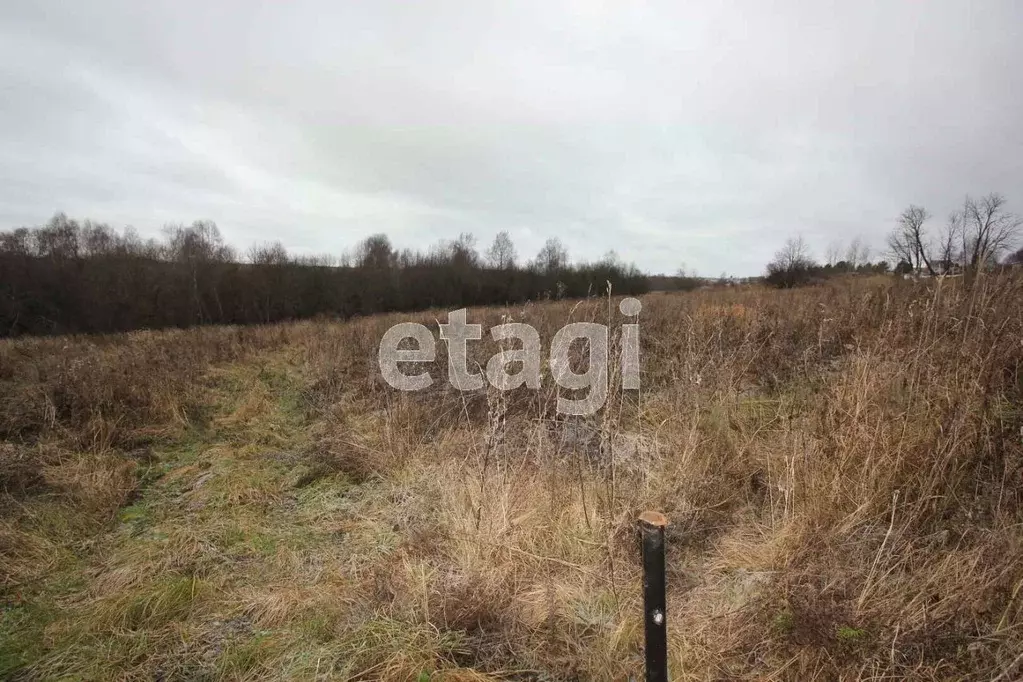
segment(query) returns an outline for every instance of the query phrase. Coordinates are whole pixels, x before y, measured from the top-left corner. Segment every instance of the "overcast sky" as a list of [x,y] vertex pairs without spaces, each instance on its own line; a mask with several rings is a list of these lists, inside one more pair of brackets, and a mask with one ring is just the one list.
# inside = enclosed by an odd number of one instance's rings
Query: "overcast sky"
[[923,204],[940,218],[970,193],[1003,192],[1016,212],[1023,212],[1023,6],[1018,0],[961,2],[643,2],[636,0],[255,2],[250,0],[34,2],[0,1],[0,229],[44,223],[56,210],[156,235],[163,224],[212,218],[236,247],[277,238],[295,253],[339,253],[370,233],[385,231],[398,246],[422,247],[469,230],[485,248],[499,230],[509,230],[521,256],[532,257],[547,236],[560,236],[574,259],[595,259],[611,248],[649,272],[674,272],[683,262],[703,275],[756,275],[786,237],[801,232],[820,258],[829,242],[861,235],[879,250],[898,213],[909,203]]

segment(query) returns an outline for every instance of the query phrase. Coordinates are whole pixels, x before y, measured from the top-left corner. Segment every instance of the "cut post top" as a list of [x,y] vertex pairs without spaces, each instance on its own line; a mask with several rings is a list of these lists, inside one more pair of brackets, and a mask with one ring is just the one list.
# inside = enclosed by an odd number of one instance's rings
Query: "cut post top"
[[668,520],[662,513],[654,511],[645,511],[639,515],[639,522],[645,526],[652,528],[665,528],[668,524]]

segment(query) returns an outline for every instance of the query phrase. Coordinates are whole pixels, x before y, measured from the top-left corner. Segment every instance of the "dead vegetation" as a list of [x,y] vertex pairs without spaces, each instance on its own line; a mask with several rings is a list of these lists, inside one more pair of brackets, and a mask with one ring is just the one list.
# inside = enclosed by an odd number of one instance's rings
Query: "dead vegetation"
[[[0,523],[0,675],[20,679],[228,680],[285,679],[488,680],[621,679],[640,674],[642,631],[634,519],[642,508],[660,509],[670,517],[669,612],[671,665],[675,679],[1016,679],[1023,647],[1023,296],[1023,281],[1002,276],[966,282],[848,281],[793,292],[737,288],[645,297],[642,315],[643,387],[639,394],[612,390],[604,410],[591,419],[558,417],[550,380],[541,391],[459,393],[447,387],[441,352],[430,389],[398,393],[380,382],[375,351],[385,328],[409,316],[376,316],[342,324],[319,322],[0,343],[0,486],[3,490]],[[607,299],[469,311],[486,328],[508,317],[535,325],[547,350],[554,330],[571,320],[623,323]],[[497,343],[483,340],[472,352],[481,361],[496,353]],[[412,315],[430,325],[446,313]]]

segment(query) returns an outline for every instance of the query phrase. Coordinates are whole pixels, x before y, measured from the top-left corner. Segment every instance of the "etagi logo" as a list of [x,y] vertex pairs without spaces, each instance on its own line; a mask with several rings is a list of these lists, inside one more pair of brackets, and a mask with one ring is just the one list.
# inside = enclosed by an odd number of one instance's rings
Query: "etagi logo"
[[[585,398],[574,399],[558,396],[557,411],[562,414],[584,416],[595,414],[605,403],[608,391],[609,332],[607,325],[588,322],[575,322],[559,328],[552,341],[549,358],[551,375],[558,386],[572,390],[589,389]],[[406,322],[391,326],[384,335],[379,346],[378,361],[383,378],[390,386],[403,391],[417,391],[432,385],[433,378],[428,371],[415,374],[403,374],[398,363],[428,363],[436,361],[436,344],[433,334],[424,324]],[[494,388],[505,391],[525,386],[536,391],[540,388],[542,356],[540,338],[536,329],[526,323],[507,323],[490,328],[491,337],[498,342],[517,338],[522,348],[503,350],[490,358],[485,367],[486,378]],[[448,362],[448,380],[452,386],[462,391],[480,390],[485,384],[480,372],[470,372],[467,366],[467,342],[482,340],[482,325],[466,323],[466,308],[448,313],[448,324],[440,324],[440,338],[447,342]],[[639,367],[639,326],[636,322],[621,325],[621,380],[623,389],[636,390],[640,388]],[[585,339],[588,355],[587,370],[581,373],[572,371],[570,356],[572,342]],[[618,306],[625,317],[638,317],[643,305],[637,298],[624,298]],[[414,340],[418,347],[413,349],[398,348],[406,338]],[[508,364],[521,362],[521,369],[513,374],[508,372]]]

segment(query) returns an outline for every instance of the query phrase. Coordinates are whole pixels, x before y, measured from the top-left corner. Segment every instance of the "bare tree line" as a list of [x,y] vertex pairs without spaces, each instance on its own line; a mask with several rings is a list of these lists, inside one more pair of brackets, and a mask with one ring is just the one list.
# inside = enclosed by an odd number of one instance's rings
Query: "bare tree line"
[[609,256],[595,263],[570,263],[566,247],[556,238],[548,239],[535,258],[520,265],[509,233],[501,232],[482,255],[471,233],[438,243],[425,252],[395,248],[385,234],[371,235],[342,256],[294,256],[279,242],[254,245],[244,256],[225,242],[216,225],[208,220],[165,228],[163,239],[143,239],[131,228],[119,232],[102,223],[77,222],[60,213],[43,226],[0,232],[0,335],[119,331],[213,323],[234,324],[263,323],[322,315],[345,317],[391,311],[454,306],[497,305],[547,297],[581,297],[606,290],[608,281],[617,293],[644,293],[648,279],[634,267]]
[[[887,256],[894,260],[896,274],[921,273],[933,276],[962,272],[974,273],[995,265],[1008,254],[1007,263],[1023,263],[1023,249],[1012,252],[1023,233],[1023,218],[1007,210],[1005,197],[995,192],[979,198],[966,197],[961,208],[950,213],[943,227],[935,234],[929,228],[930,213],[923,206],[911,205],[899,215],[896,226],[887,237]],[[839,240],[829,243],[825,251],[825,264],[821,265],[813,258],[810,248],[801,235],[788,239],[767,267],[766,281],[776,286],[786,287],[809,283],[830,275],[854,272],[885,273],[890,267],[885,259],[871,264],[871,248],[860,236],[853,237],[845,248]]]
[[904,263],[915,272],[925,272],[931,275],[945,274],[959,268],[969,271],[976,271],[995,264],[1004,255],[1011,250],[1020,236],[1023,219],[1007,210],[1005,197],[997,193],[992,193],[980,198],[966,197],[962,207],[949,214],[943,227],[935,234],[930,233],[928,226],[931,215],[923,206],[911,205],[899,217],[897,226],[888,237],[888,250],[899,263]]
[[883,274],[889,271],[889,264],[883,258],[874,263],[870,261],[871,249],[861,237],[855,236],[844,249],[840,242],[832,241],[826,248],[826,262],[822,265],[816,261],[807,242],[801,234],[788,239],[781,249],[777,251],[768,265],[765,280],[768,284],[779,287],[790,287],[803,285],[826,278],[830,276],[856,273],[863,274]]
[[827,246],[824,265],[842,269],[855,269],[862,265],[870,263],[871,254],[872,250],[862,237],[856,235],[844,249],[840,241],[833,241]]

